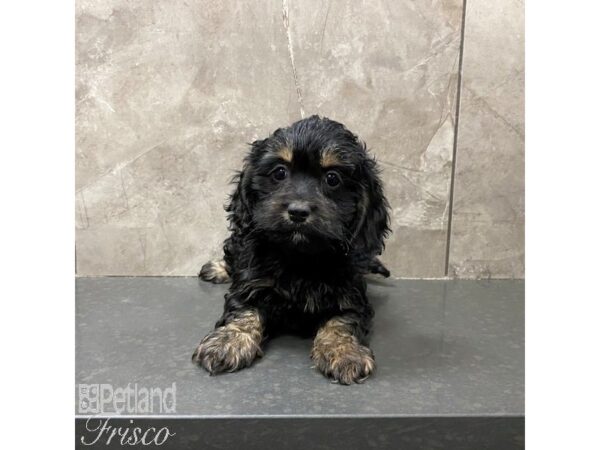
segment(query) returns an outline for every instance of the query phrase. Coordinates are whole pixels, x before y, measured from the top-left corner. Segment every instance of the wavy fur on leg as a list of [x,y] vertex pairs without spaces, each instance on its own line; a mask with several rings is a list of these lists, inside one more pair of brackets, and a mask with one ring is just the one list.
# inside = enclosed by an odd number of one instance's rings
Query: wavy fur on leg
[[262,340],[263,326],[258,312],[254,310],[248,310],[237,313],[227,324],[220,326],[203,338],[191,359],[213,374],[226,371],[231,372],[241,369],[250,365],[257,356],[262,356],[260,345]]
[[336,382],[346,385],[354,383],[361,383],[371,375],[376,367],[372,351],[366,345],[361,345],[352,331],[352,327],[339,316],[330,320],[320,328],[315,338],[311,356],[317,368],[326,376]]

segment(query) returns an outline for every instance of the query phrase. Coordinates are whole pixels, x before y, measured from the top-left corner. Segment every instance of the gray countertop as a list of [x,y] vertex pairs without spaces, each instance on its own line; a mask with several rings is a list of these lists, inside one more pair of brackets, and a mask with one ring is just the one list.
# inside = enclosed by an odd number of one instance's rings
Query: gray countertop
[[265,344],[265,356],[247,370],[212,377],[191,362],[191,356],[199,340],[211,329],[221,313],[226,286],[209,285],[194,278],[169,277],[139,278],[80,278],[76,280],[76,384],[110,384],[115,388],[130,385],[165,388],[176,382],[176,415],[199,417],[246,417],[269,416],[300,417],[325,416],[381,417],[442,416],[523,416],[524,409],[524,281],[370,281],[368,291],[376,312],[371,343],[378,364],[376,374],[362,385],[344,386],[331,383],[313,368],[309,356],[312,341],[292,336],[279,337]]

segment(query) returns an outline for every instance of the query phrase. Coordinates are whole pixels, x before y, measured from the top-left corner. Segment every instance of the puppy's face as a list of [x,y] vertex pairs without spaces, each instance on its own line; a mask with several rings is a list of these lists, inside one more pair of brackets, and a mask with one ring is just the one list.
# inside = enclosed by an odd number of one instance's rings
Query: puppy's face
[[[244,195],[251,205],[251,219],[256,229],[273,242],[310,253],[333,248],[348,250],[354,243],[363,229],[371,219],[382,220],[387,228],[387,216],[386,205],[374,167],[374,161],[368,156],[362,143],[342,125],[336,122],[316,117],[312,117],[296,123],[288,128],[278,130],[267,139],[253,143],[253,150],[248,158],[241,182],[245,187]],[[382,217],[369,218],[369,214],[383,214]],[[382,239],[382,236],[373,236],[367,239]],[[383,212],[376,213],[377,208],[383,208]]]
[[282,143],[264,154],[257,165],[252,187],[260,194],[254,210],[254,220],[257,228],[268,231],[271,238],[306,250],[312,250],[319,246],[343,242],[351,239],[351,225],[360,207],[360,191],[353,177],[354,167],[342,160],[336,147],[317,148],[318,146],[295,147],[293,143]]

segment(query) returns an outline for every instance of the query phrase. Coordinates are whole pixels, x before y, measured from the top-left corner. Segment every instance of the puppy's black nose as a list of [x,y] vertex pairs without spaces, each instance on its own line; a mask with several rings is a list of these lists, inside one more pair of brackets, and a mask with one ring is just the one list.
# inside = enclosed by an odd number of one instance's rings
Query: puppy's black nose
[[288,214],[291,221],[298,223],[303,222],[307,219],[310,214],[310,208],[307,202],[292,202],[288,207]]

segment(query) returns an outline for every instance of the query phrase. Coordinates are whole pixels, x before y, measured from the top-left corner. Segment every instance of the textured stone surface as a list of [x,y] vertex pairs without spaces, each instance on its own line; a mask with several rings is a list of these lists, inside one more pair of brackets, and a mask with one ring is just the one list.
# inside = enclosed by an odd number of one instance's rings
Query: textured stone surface
[[448,215],[448,204],[462,4],[461,0],[375,2],[270,1],[258,3],[233,1],[211,2],[205,0],[167,1],[77,0],[77,157],[76,227],[78,275],[187,275],[195,273],[206,259],[217,256],[227,229],[222,206],[230,189],[226,182],[239,165],[247,143],[307,114],[320,113],[344,122],[368,143],[384,168],[384,180],[393,210],[393,232],[384,257],[396,277],[443,277]]
[[464,48],[461,102],[456,163],[455,186],[450,254],[449,275],[462,278],[501,277],[524,277],[524,12],[521,0],[511,0],[499,3],[482,0],[469,0],[467,4]]
[[[524,412],[524,282],[508,280],[477,281],[389,280],[368,284],[368,294],[375,312],[370,344],[377,362],[377,372],[362,385],[345,386],[332,383],[314,368],[310,358],[311,340],[293,336],[279,336],[263,344],[264,355],[249,368],[233,373],[211,376],[191,361],[191,355],[200,339],[213,328],[223,309],[224,285],[215,286],[190,277],[78,278],[76,285],[76,383],[111,383],[115,389],[136,383],[146,388],[177,385],[176,414],[202,416],[364,416],[522,416]],[[108,405],[105,414],[115,413]]]
[[239,166],[247,143],[270,132],[276,127],[300,118],[299,111],[293,105],[293,81],[280,3],[272,2],[253,6],[247,2],[171,1],[98,1],[77,1],[77,155],[76,159],[77,185],[77,269],[79,275],[128,274],[194,274],[207,258],[217,256],[227,228],[222,206],[230,189],[228,181]]
[[[263,344],[264,356],[243,371],[212,376],[191,362],[191,353],[199,339],[212,328],[221,311],[225,287],[201,283],[196,277],[118,277],[114,278],[78,278],[76,285],[76,389],[77,441],[84,435],[88,443],[97,435],[85,430],[85,417],[98,411],[87,409],[98,405],[93,394],[87,396],[81,385],[110,384],[117,394],[119,388],[155,389],[176,388],[174,411],[160,413],[156,400],[152,411],[135,409],[136,401],[127,402],[129,409],[116,414],[111,402],[105,402],[102,417],[109,417],[111,427],[132,427],[130,420],[143,429],[167,427],[176,435],[160,448],[185,449],[341,449],[345,450],[384,449],[505,450],[523,448],[524,420],[524,285],[523,281],[434,281],[412,280],[376,282],[367,287],[375,312],[371,343],[378,365],[375,374],[362,385],[345,386],[331,383],[314,368],[309,357],[312,340],[283,335]],[[101,440],[97,448],[123,448],[116,439],[108,447]],[[98,417],[90,420],[88,430],[99,427]]]

